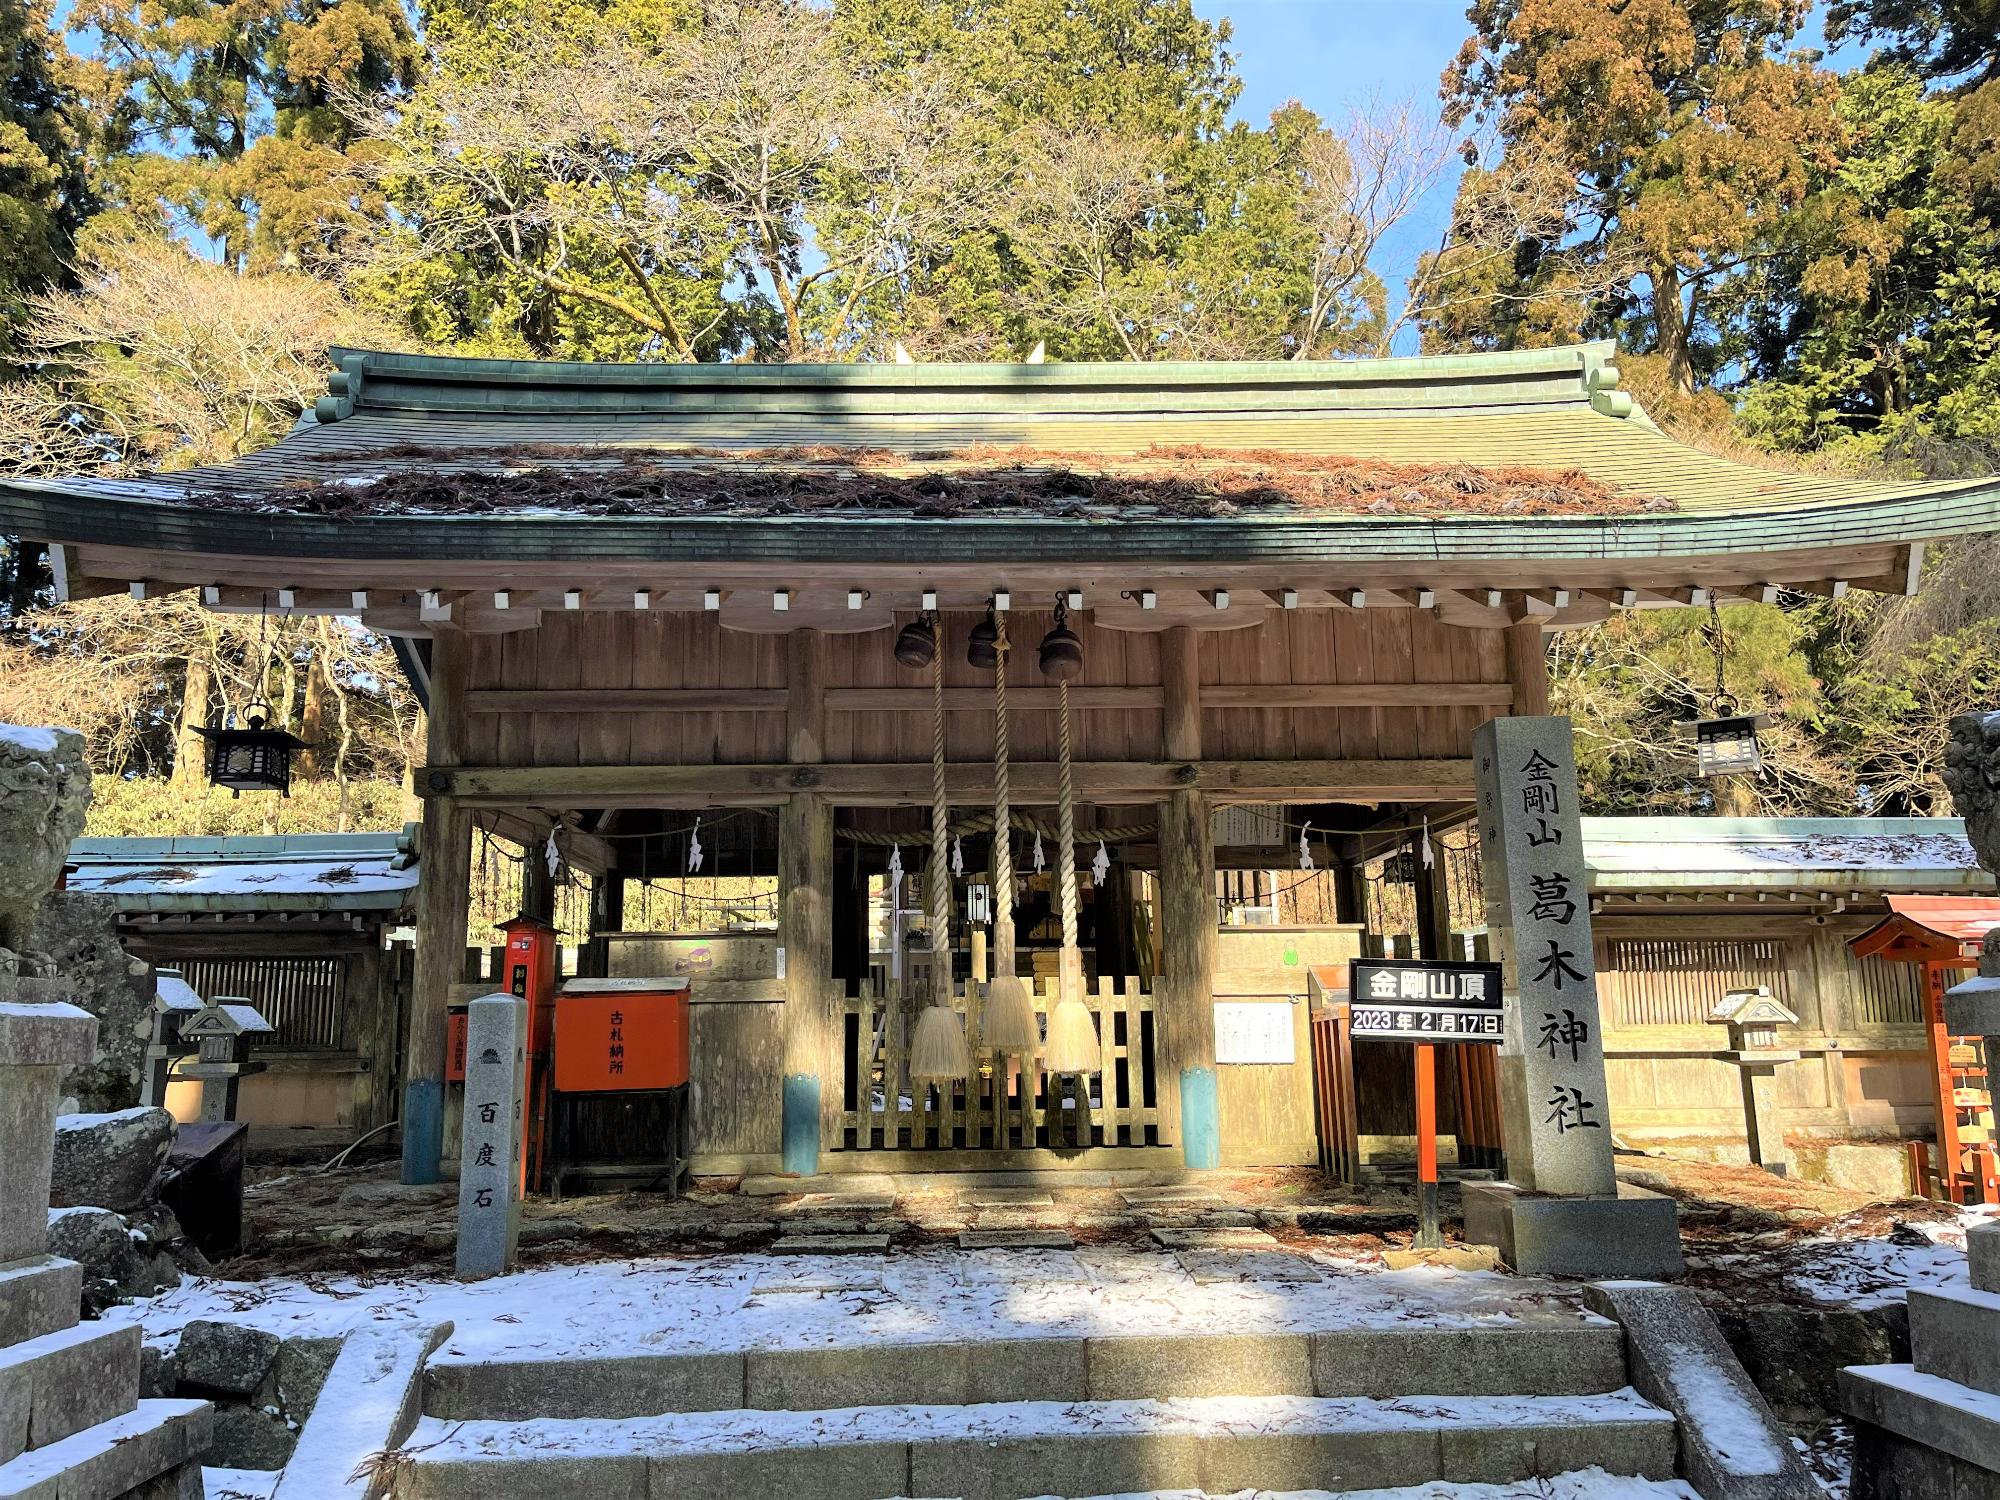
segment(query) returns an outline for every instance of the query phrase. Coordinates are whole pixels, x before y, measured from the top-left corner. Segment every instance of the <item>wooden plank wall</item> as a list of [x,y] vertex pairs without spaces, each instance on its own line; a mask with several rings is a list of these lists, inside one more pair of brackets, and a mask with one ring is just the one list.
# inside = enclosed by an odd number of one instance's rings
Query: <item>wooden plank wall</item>
[[[785,636],[726,630],[707,613],[591,611],[545,613],[538,629],[472,637],[469,688],[589,690],[739,688],[778,690],[785,686]],[[1203,687],[1506,682],[1504,633],[1449,626],[1419,609],[1308,609],[1269,612],[1257,627],[1200,633],[1200,679]],[[785,761],[785,718],[781,698],[763,711],[473,713],[467,717],[466,764],[485,766],[771,764]],[[1208,708],[1202,713],[1203,751],[1210,760],[1406,759],[1465,757],[1473,728],[1496,711],[1492,705],[1417,705],[1380,707]],[[930,755],[929,714],[922,710],[829,713],[823,758],[832,763],[922,762]],[[1158,707],[1074,708],[1074,754],[1085,762],[1166,760]],[[1086,649],[1081,687],[1155,687],[1161,682],[1159,634],[1096,628],[1085,616],[1076,626]],[[924,689],[928,677],[894,662],[892,631],[829,636],[827,687]],[[1052,621],[1046,610],[1012,613],[1012,686],[1042,687],[1034,648]],[[992,715],[971,710],[948,715],[948,757],[955,762],[986,760],[992,752]],[[1052,713],[1027,708],[1014,713],[1013,755],[1024,762],[1054,759],[1056,722]],[[965,662],[964,641],[977,616],[961,612],[946,615],[946,686],[987,690],[992,679]]]

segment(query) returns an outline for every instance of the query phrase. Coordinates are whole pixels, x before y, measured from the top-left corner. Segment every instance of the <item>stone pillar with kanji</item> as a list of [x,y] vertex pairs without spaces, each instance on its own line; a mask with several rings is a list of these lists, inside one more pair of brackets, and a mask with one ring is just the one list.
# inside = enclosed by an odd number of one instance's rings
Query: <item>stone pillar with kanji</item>
[[1474,759],[1487,917],[1494,955],[1503,965],[1506,1034],[1499,1059],[1507,1182],[1465,1186],[1466,1238],[1497,1244],[1508,1262],[1521,1271],[1593,1276],[1677,1275],[1681,1267],[1673,1201],[1617,1183],[1571,728],[1566,717],[1520,716],[1489,721],[1474,736]]
[[516,1262],[523,1173],[528,1012],[526,1001],[498,992],[470,1001],[468,1011],[456,1272],[461,1279],[477,1279],[512,1271]]

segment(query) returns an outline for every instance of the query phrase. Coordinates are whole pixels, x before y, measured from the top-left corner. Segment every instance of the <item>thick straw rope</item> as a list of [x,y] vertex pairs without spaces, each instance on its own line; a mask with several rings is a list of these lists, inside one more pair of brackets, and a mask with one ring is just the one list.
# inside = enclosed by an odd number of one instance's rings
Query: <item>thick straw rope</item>
[[1075,826],[1071,766],[1071,744],[1067,681],[1058,681],[1059,724],[1058,729],[1058,871],[1060,883],[1062,942],[1065,952],[1074,953],[1079,949],[1077,912],[1078,898],[1074,853]]
[[997,660],[995,675],[996,732],[994,756],[995,784],[991,862],[994,886],[994,975],[1014,977],[1016,964],[1010,835],[1011,825],[1009,774],[1009,723],[1007,699],[1007,678],[1009,646],[1004,612],[995,614]]
[[948,811],[946,801],[946,750],[943,690],[943,640],[938,639],[932,662],[934,710],[932,768],[933,772],[932,805],[931,912],[932,986],[934,1003],[950,1007],[953,989],[949,956],[949,925],[951,904],[948,852]]

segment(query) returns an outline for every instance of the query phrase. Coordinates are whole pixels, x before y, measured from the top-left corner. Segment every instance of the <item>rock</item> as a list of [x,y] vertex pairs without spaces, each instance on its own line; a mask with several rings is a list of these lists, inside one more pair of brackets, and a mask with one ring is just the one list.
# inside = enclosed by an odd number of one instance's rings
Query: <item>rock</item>
[[260,1470],[280,1470],[290,1459],[298,1437],[281,1416],[256,1407],[237,1404],[217,1404],[214,1411],[213,1438],[210,1448],[203,1456],[203,1463],[209,1467]]
[[92,791],[84,737],[71,729],[0,726],[0,845],[8,854],[0,863],[0,950],[7,950],[4,971],[43,972],[31,947],[31,929],[41,903],[59,877],[71,842],[81,833]]
[[1854,1143],[1828,1145],[1824,1154],[1823,1178],[1830,1185],[1865,1193],[1876,1199],[1897,1199],[1912,1196],[1907,1152],[1900,1143]]
[[302,1426],[310,1416],[344,1342],[339,1337],[304,1337],[284,1340],[278,1350],[274,1371],[277,1400],[285,1419],[296,1426]]
[[141,1346],[139,1395],[142,1400],[172,1397],[178,1379],[177,1364],[174,1351],[162,1345],[145,1344]]
[[175,1122],[166,1109],[138,1107],[105,1114],[68,1114],[57,1118],[50,1192],[51,1207],[94,1206],[123,1213],[138,1207],[146,1198],[174,1140]]
[[[1782,1422],[1814,1423],[1841,1416],[1837,1373],[1847,1365],[1872,1365],[1907,1360],[1907,1322],[1899,1342],[1894,1320],[1878,1311],[1861,1311],[1846,1307],[1804,1307],[1779,1304],[1715,1306],[1709,1307],[1745,1370]],[[1894,1311],[1906,1317],[1906,1309],[1898,1303]]]
[[54,892],[43,903],[34,926],[33,946],[48,956],[71,989],[70,999],[100,1020],[94,1060],[66,1071],[61,1092],[79,1101],[72,1108],[96,1111],[122,1110],[138,1103],[144,1068],[144,1050],[150,1039],[156,981],[152,965],[128,955],[117,940],[118,906],[114,896],[76,892]]
[[[242,1396],[254,1395],[274,1368],[282,1341],[274,1334],[242,1325],[212,1320],[193,1320],[184,1327],[178,1353],[179,1383],[182,1394],[203,1395],[214,1393]],[[265,1467],[257,1464],[242,1464],[237,1467]]]
[[48,1225],[48,1249],[53,1254],[78,1262],[83,1267],[82,1312],[93,1318],[118,1302],[152,1294],[179,1284],[181,1274],[170,1262],[164,1271],[156,1264],[155,1251],[143,1236],[135,1240],[124,1218],[108,1209],[86,1207],[51,1210]]
[[1391,1232],[1417,1229],[1417,1217],[1414,1213],[1371,1211],[1366,1210],[1346,1211],[1337,1208],[1302,1212],[1297,1221],[1298,1228],[1305,1232],[1318,1235],[1384,1235]]

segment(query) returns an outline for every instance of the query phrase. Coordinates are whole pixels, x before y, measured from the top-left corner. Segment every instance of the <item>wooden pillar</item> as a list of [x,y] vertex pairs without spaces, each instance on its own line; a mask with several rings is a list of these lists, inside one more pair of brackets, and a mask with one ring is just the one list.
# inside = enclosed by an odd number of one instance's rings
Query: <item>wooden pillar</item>
[[1213,1019],[1213,984],[1218,935],[1214,890],[1214,853],[1208,801],[1200,792],[1174,791],[1159,807],[1161,976],[1158,1007],[1160,1070],[1159,1102],[1164,1122],[1181,1145],[1186,1166],[1209,1169],[1220,1165],[1221,1122],[1219,1116]]
[[[422,816],[414,973],[405,1046],[402,1127],[403,1181],[412,1185],[439,1181],[442,1153],[446,1012],[451,988],[463,965],[468,923],[472,814],[454,798],[427,795]],[[457,626],[440,624],[433,633],[427,730],[427,763],[448,768],[463,763],[464,701],[471,642]]]
[[1160,647],[1161,675],[1164,698],[1162,758],[1170,762],[1199,761],[1203,753],[1199,688],[1199,637],[1191,627],[1177,626],[1162,632]]
[[358,1134],[389,1124],[395,1118],[395,1085],[399,1070],[399,1009],[391,957],[381,946],[380,932],[369,930],[369,945],[346,959],[344,992],[348,1017],[346,1044],[361,1057],[365,1070],[356,1075],[353,1094],[353,1123]]
[[862,865],[859,845],[850,843],[844,857],[836,857],[837,872],[831,893],[832,949],[832,975],[844,984],[858,985],[867,978],[869,957],[867,886],[868,876]]
[[[1426,959],[1460,959],[1464,954],[1452,951],[1449,896],[1446,862],[1435,842],[1420,834],[1415,852],[1418,862],[1414,892],[1418,955]],[[1425,864],[1426,852],[1430,858]]]
[[1506,628],[1505,632],[1508,681],[1513,690],[1512,713],[1517,716],[1546,715],[1550,713],[1550,694],[1545,641],[1540,625],[1534,621],[1525,621]]
[[819,630],[801,629],[787,635],[787,683],[786,687],[787,759],[792,765],[820,764],[824,757],[825,727],[825,684],[827,657],[825,638]]
[[524,849],[520,886],[520,914],[553,925],[555,916],[555,886],[541,847],[531,845]]
[[[1212,830],[1207,799],[1197,791],[1174,791],[1159,805],[1160,917],[1157,940],[1161,971],[1156,1012],[1159,1060],[1158,1099],[1166,1139],[1179,1141],[1188,1167],[1205,1168],[1219,1166],[1221,1129],[1217,1097],[1213,1019],[1213,979],[1217,941]],[[1203,754],[1199,692],[1199,636],[1189,627],[1173,627],[1162,635],[1163,754],[1171,762],[1198,762]]]
[[781,1105],[781,1143],[784,1171],[808,1175],[818,1172],[825,1117],[838,1108],[841,1096],[840,1081],[836,1076],[835,1038],[829,1001],[832,942],[832,807],[823,799],[807,791],[792,794],[779,812],[779,947],[784,990],[784,1071]]

